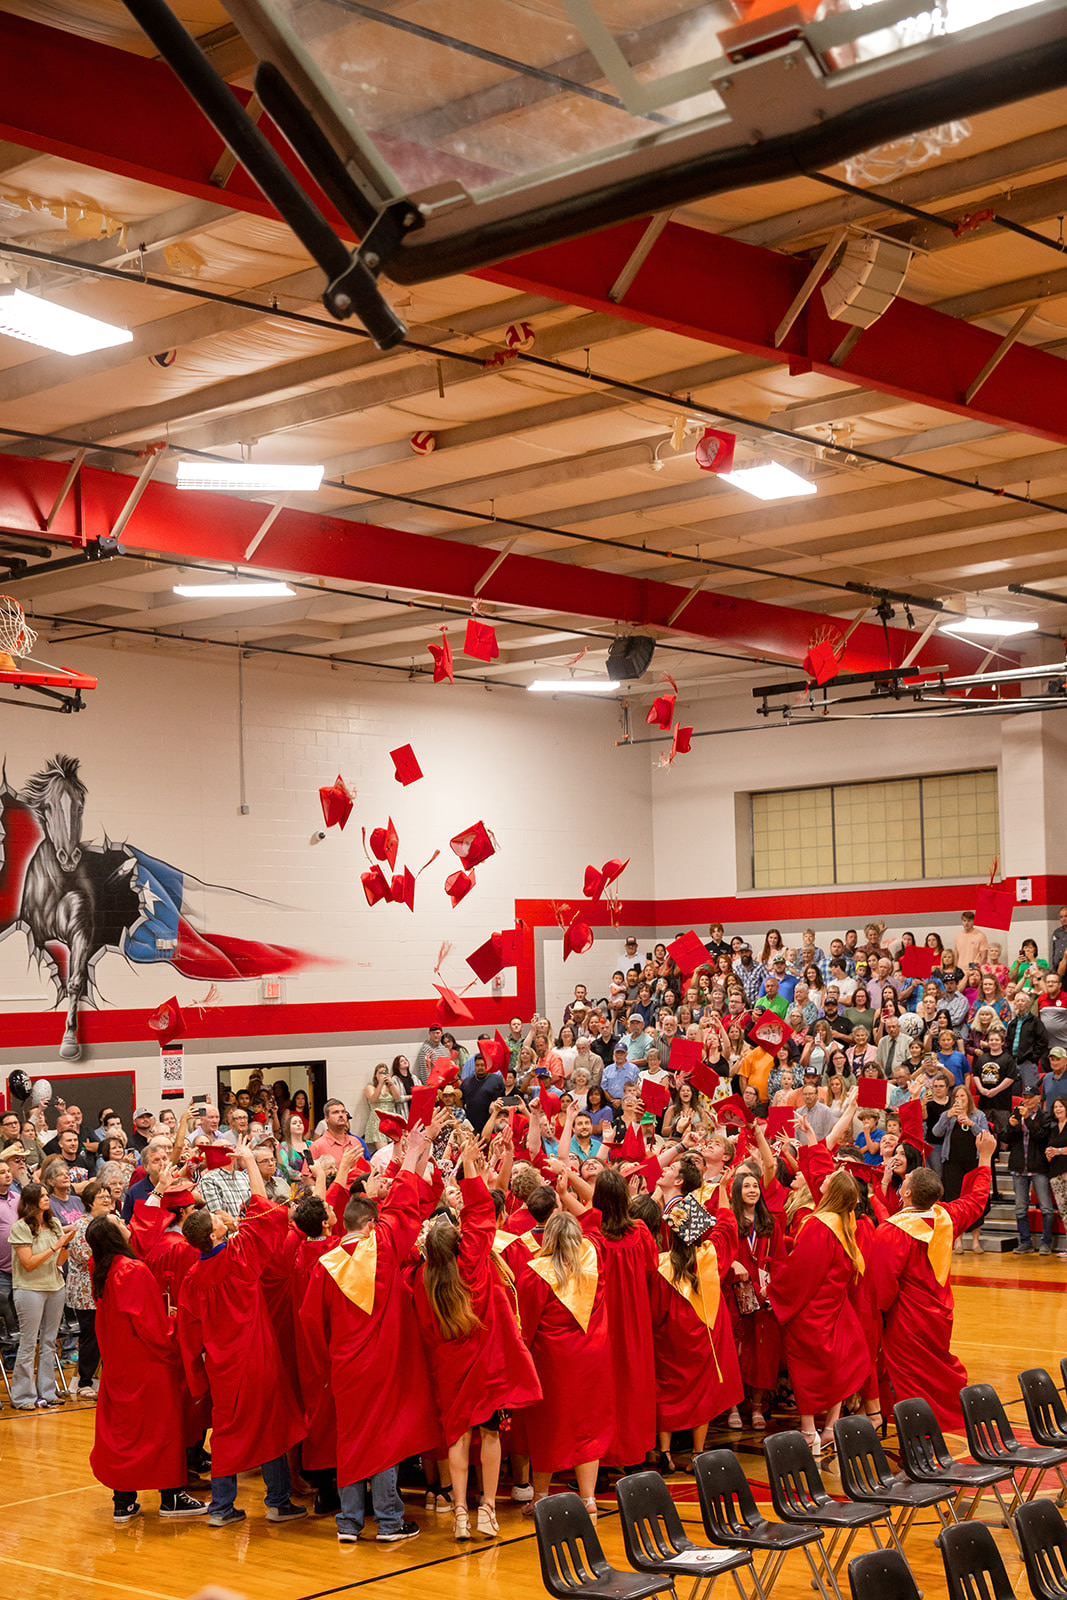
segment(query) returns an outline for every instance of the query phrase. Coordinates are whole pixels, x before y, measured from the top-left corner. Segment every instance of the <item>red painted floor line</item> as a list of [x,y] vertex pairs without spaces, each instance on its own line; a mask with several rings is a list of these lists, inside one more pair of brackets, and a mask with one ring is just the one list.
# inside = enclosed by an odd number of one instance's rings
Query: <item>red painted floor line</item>
[[956,1285],[992,1287],[1062,1293],[1067,1289],[1067,1273],[1062,1281],[1043,1281],[1008,1280],[984,1276],[952,1273],[951,1282]]

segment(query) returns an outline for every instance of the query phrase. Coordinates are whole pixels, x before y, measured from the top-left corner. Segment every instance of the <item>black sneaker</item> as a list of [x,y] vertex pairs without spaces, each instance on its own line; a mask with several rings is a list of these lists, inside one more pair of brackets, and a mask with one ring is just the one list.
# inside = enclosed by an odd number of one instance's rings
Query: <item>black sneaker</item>
[[377,1542],[384,1542],[389,1543],[409,1540],[419,1535],[421,1530],[417,1523],[410,1521],[403,1521],[395,1531],[387,1532],[379,1531],[376,1536]]
[[211,1513],[209,1517],[209,1528],[220,1528],[243,1522],[246,1518],[246,1512],[234,1506],[229,1506],[223,1511],[216,1513]]
[[336,1491],[325,1490],[318,1490],[315,1496],[313,1512],[316,1517],[322,1517],[334,1515],[340,1510],[341,1506],[340,1498]]
[[124,1524],[130,1522],[141,1514],[142,1509],[139,1502],[135,1501],[124,1507],[114,1509],[113,1519],[116,1524]]
[[337,1537],[340,1544],[354,1544],[358,1542],[360,1537],[359,1533],[354,1533],[342,1531],[338,1531]]
[[1035,1253],[1033,1244],[1018,1244],[1014,1249],[1012,1253],[1025,1255],[1026,1254]]
[[173,1501],[169,1504],[160,1503],[160,1516],[164,1518],[188,1518],[207,1514],[209,1509],[208,1503],[196,1499],[182,1490],[175,1494]]
[[308,1516],[307,1507],[295,1505],[291,1500],[279,1507],[267,1506],[266,1511],[266,1520],[276,1523],[295,1521]]
[[211,1455],[201,1447],[193,1447],[187,1451],[187,1463],[189,1471],[202,1476],[210,1476],[211,1470]]

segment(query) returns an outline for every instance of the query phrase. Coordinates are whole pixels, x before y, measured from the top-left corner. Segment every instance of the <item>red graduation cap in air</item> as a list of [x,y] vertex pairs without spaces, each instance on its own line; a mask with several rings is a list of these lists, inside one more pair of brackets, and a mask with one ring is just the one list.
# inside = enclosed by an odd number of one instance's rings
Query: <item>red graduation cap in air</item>
[[802,669],[820,686],[830,682],[841,670],[840,663],[831,642],[826,639],[813,645],[803,658]]
[[415,877],[406,865],[403,873],[394,875],[392,880],[391,891],[393,902],[406,904],[410,910],[414,912]]
[[698,967],[710,960],[707,949],[694,931],[690,930],[670,943],[667,948],[671,957],[683,975],[687,976],[695,972]]
[[446,985],[434,983],[433,987],[437,990],[441,998],[437,1005],[437,1012],[442,1022],[449,1023],[467,1021],[473,1021],[473,1014],[459,995]]
[[235,1147],[231,1144],[223,1142],[200,1146],[207,1170],[216,1170],[225,1167],[235,1154]]
[[709,1065],[702,1060],[698,1060],[690,1072],[690,1083],[696,1091],[711,1099],[718,1089],[721,1081],[719,1077]]
[[459,859],[463,867],[468,871],[490,858],[497,850],[496,841],[482,821],[478,821],[449,840],[450,847]]
[[1010,886],[1000,885],[996,886],[988,885],[977,890],[975,900],[975,923],[977,927],[1007,934],[1010,929],[1015,902],[1015,892]]
[[692,1072],[701,1062],[702,1047],[698,1040],[690,1040],[677,1035],[671,1039],[668,1063],[669,1070],[673,1072]]
[[931,1153],[933,1146],[924,1140],[924,1113],[921,1103],[916,1100],[909,1100],[899,1105],[896,1110],[901,1126],[901,1140],[920,1152],[924,1160]]
[[665,731],[669,731],[673,720],[676,700],[676,695],[671,694],[657,697],[653,702],[646,716],[646,724],[659,727]]
[[368,905],[373,907],[380,899],[390,903],[393,898],[392,889],[382,870],[381,866],[376,864],[370,869],[361,873],[361,880]]
[[706,471],[718,474],[730,473],[733,468],[736,443],[736,435],[728,432],[707,428],[695,447],[694,456],[697,466]]
[[541,1088],[539,1096],[541,1110],[550,1121],[559,1115],[561,1108],[561,1097],[547,1088]]
[[862,1075],[857,1081],[857,1102],[859,1108],[885,1109],[890,1085],[884,1078],[869,1078]]
[[793,1037],[793,1030],[785,1021],[774,1012],[767,1008],[751,1021],[745,1036],[749,1042],[763,1049],[769,1054],[773,1055]]
[[740,1126],[753,1123],[754,1119],[753,1114],[741,1096],[735,1094],[714,1103],[713,1108],[717,1119],[720,1124],[728,1122]]
[[791,1106],[776,1106],[770,1108],[764,1132],[765,1136],[768,1140],[781,1134],[791,1137],[795,1128],[796,1108]]
[[412,746],[408,744],[389,752],[395,766],[395,780],[405,786],[422,779],[423,773],[415,756]]
[[473,873],[467,874],[461,870],[457,870],[446,878],[444,887],[454,909],[466,896],[475,885],[475,877]]
[[332,785],[319,787],[320,800],[327,828],[338,826],[343,830],[353,810],[353,799],[340,773]]
[[391,816],[386,827],[377,827],[372,830],[369,836],[370,849],[378,861],[388,861],[391,871],[395,869],[398,846],[398,835]]
[[158,1036],[161,1047],[185,1035],[187,1028],[176,997],[172,997],[148,1016],[148,1026]]
[[447,635],[442,629],[442,639],[440,645],[428,644],[428,648],[434,660],[433,683],[439,683],[447,679],[450,683],[454,683],[453,652]]
[[584,878],[583,895],[587,898],[599,900],[607,887],[616,881],[629,863],[629,857],[624,860],[613,858],[605,863],[599,870],[592,865],[587,865]]
[[459,1063],[442,1056],[435,1058],[427,1080],[427,1087],[433,1087],[435,1091],[455,1081],[459,1075],[460,1069]]
[[583,954],[593,946],[594,938],[592,930],[579,913],[564,930],[563,949],[564,961],[568,958],[571,953]]
[[378,1122],[380,1130],[394,1143],[401,1138],[407,1130],[404,1120],[398,1116],[386,1113],[378,1113]]
[[477,1051],[482,1054],[491,1070],[499,1072],[503,1074],[507,1068],[510,1058],[510,1052],[507,1043],[496,1029],[493,1037],[482,1039],[478,1042]]
[[472,617],[467,621],[464,645],[464,655],[489,663],[500,655],[495,630],[492,625]]
[[905,976],[918,979],[928,979],[938,959],[938,953],[929,947],[914,945],[903,949],[900,956],[901,973]]
[[651,1193],[659,1183],[663,1174],[663,1168],[657,1156],[651,1155],[643,1162],[640,1169],[648,1189]]
[[674,728],[670,758],[671,762],[678,754],[691,753],[691,738],[694,730],[692,726],[683,727],[679,722]]
[[490,982],[503,968],[517,965],[518,955],[518,929],[508,929],[494,934],[466,958],[468,964],[482,982]]
[[428,1126],[432,1118],[436,1102],[437,1088],[428,1084],[412,1088],[407,1126],[409,1131],[417,1125]]
[[646,1110],[657,1116],[665,1111],[670,1101],[670,1092],[666,1085],[658,1083],[646,1077],[640,1084],[640,1092],[642,1103]]

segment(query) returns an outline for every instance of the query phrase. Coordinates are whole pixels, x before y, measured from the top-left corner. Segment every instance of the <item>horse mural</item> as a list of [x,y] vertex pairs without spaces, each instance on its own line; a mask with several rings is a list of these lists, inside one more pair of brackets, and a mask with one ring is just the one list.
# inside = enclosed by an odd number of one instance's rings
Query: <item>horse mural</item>
[[317,959],[289,947],[207,932],[208,908],[215,900],[261,909],[273,904],[238,891],[205,883],[130,844],[105,840],[101,846],[82,840],[87,789],[79,774],[79,759],[58,753],[17,792],[0,774],[0,941],[17,928],[27,932],[31,957],[48,970],[66,1014],[59,1054],[64,1061],[81,1058],[78,1018],[82,1003],[97,1004],[94,968],[105,951],[119,951],[133,966],[165,962],[187,977],[222,982],[296,971]]

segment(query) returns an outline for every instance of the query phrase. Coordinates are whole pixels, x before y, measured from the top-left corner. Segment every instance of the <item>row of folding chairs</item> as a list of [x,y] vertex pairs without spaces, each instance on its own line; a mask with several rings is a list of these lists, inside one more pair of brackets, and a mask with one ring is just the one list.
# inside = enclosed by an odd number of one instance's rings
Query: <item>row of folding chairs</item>
[[[987,1525],[973,1522],[961,1523],[942,1530],[937,1539],[945,1572],[949,1600],[1017,1600],[1000,1552]],[[1067,1524],[1057,1506],[1047,1499],[1021,1503],[1013,1516],[1032,1600],[1064,1600],[1067,1595]],[[852,1600],[922,1600],[915,1578],[899,1551],[884,1548],[855,1557],[849,1563],[848,1574]]]
[[[632,1573],[610,1567],[584,1504],[575,1493],[550,1496],[535,1505],[534,1516],[542,1574],[546,1589],[559,1600],[642,1600],[661,1593],[676,1595],[675,1582],[689,1577],[694,1581],[688,1600],[707,1600],[719,1576],[730,1575],[740,1600],[750,1600],[741,1575],[752,1580],[752,1600],[765,1600],[788,1552],[803,1548],[822,1600],[841,1600],[836,1573],[840,1565],[821,1544],[828,1524],[824,1506],[817,1504],[820,1523],[773,1522],[761,1516],[737,1458],[729,1451],[712,1451],[698,1457],[694,1463],[704,1529],[714,1545],[696,1544],[685,1532],[670,1491],[658,1472],[643,1472],[621,1479],[616,1487],[625,1550]],[[946,1524],[938,1536],[950,1600],[1017,1600],[989,1526],[974,1521]],[[1067,1523],[1052,1501],[1037,1500],[1017,1506],[1014,1522],[1033,1600],[1067,1600]],[[843,1515],[837,1528],[869,1526],[879,1547],[848,1562],[848,1577],[852,1600],[923,1600],[900,1545],[881,1546],[874,1523],[888,1514],[888,1505],[867,1508],[837,1504]],[[758,1550],[768,1555],[760,1572],[753,1561]]]
[[[1058,1472],[1062,1502],[1067,1491],[1061,1468],[1067,1461],[1067,1413],[1050,1374],[1038,1368],[1019,1375],[1033,1446],[1017,1440],[998,1395],[989,1385],[970,1385],[960,1393],[972,1462],[960,1462],[951,1455],[930,1405],[921,1399],[902,1401],[893,1408],[904,1470],[893,1473],[873,1424],[864,1416],[839,1418],[833,1429],[845,1502],[831,1497],[808,1445],[799,1431],[772,1434],[764,1442],[770,1493],[778,1522],[762,1516],[737,1457],[729,1450],[703,1452],[693,1464],[704,1530],[712,1546],[695,1544],[686,1534],[666,1483],[653,1471],[621,1478],[616,1487],[624,1543],[633,1573],[620,1573],[608,1565],[587,1512],[576,1495],[549,1496],[534,1507],[542,1574],[548,1592],[564,1600],[581,1591],[594,1600],[637,1600],[672,1588],[676,1578],[693,1578],[692,1600],[705,1600],[718,1577],[729,1573],[741,1600],[749,1600],[740,1575],[747,1568],[754,1600],[767,1600],[789,1552],[802,1549],[822,1600],[841,1600],[839,1574],[861,1529],[868,1529],[876,1545],[871,1570],[909,1577],[903,1545],[920,1511],[933,1509],[941,1523],[941,1553],[972,1548],[957,1530],[974,1527],[979,1550],[999,1556],[986,1525],[972,1522],[983,1494],[990,1488],[1023,1555],[1026,1526],[1064,1529],[1058,1507],[1034,1498],[1048,1470]],[[1067,1535],[1053,1547],[1061,1553],[1059,1567],[1042,1556],[1049,1579],[1037,1600],[1067,1600]],[[990,1599],[989,1589],[962,1589],[952,1600],[973,1600],[976,1592]],[[1012,1496],[1006,1502],[1003,1486],[1011,1482]]]

